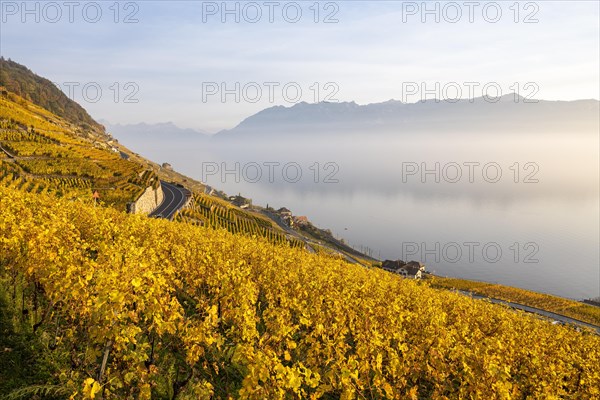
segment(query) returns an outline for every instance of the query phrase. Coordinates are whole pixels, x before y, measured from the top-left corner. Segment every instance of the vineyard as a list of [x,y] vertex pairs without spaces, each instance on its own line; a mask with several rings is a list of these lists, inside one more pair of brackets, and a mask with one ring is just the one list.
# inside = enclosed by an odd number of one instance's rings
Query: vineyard
[[0,186],[0,280],[3,326],[10,326],[12,334],[0,337],[2,341],[17,336],[27,338],[29,357],[7,352],[0,360],[9,358],[24,371],[37,373],[20,382],[8,364],[0,365],[0,390],[13,398],[31,398],[33,392],[53,398],[162,399],[241,398],[257,399],[288,398],[505,399],[548,398],[597,399],[600,395],[600,336],[569,327],[552,325],[545,320],[400,277],[285,245],[272,244],[267,239],[126,214],[110,209],[42,194],[36,195]]
[[430,284],[435,287],[467,291],[484,296],[517,303],[545,310],[577,319],[581,321],[600,326],[600,307],[589,305],[576,301],[508,286],[483,282],[471,281],[453,278],[433,277]]
[[90,198],[93,191],[99,191],[101,201],[124,210],[127,204],[141,194],[147,186],[158,186],[158,179],[155,173],[139,164],[122,158],[118,152],[92,134],[70,124],[53,114],[13,94],[5,92],[0,98],[0,154],[0,184],[26,191],[47,192],[71,198]]
[[276,244],[289,244],[293,247],[304,247],[304,242],[295,238],[289,237],[280,229],[274,225],[272,221],[265,217],[258,214],[245,211],[233,206],[227,202],[212,196],[201,194],[194,194],[192,205],[178,213],[176,220],[189,223],[193,225],[210,227],[216,229],[222,228],[233,234],[243,234],[249,236],[263,237]]

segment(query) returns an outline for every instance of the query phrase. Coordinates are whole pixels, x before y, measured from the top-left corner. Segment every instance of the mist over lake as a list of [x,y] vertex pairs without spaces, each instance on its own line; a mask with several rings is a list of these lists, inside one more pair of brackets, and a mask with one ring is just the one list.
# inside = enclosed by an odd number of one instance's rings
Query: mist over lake
[[421,260],[435,274],[499,283],[577,299],[598,296],[600,290],[599,253],[599,142],[597,134],[586,132],[464,134],[379,132],[376,141],[367,133],[344,134],[331,132],[325,137],[306,139],[299,136],[288,136],[220,141],[189,137],[185,140],[167,140],[163,137],[148,137],[144,140],[116,134],[123,144],[137,149],[139,153],[157,162],[169,162],[176,169],[230,195],[241,194],[252,199],[255,205],[290,208],[295,215],[305,215],[317,226],[331,229],[335,235],[381,259]]

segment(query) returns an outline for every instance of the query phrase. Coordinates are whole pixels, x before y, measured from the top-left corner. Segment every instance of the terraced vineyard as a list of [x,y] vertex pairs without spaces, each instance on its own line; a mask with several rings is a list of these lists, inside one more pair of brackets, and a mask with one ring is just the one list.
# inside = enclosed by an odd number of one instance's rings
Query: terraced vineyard
[[[600,338],[589,331],[553,325],[542,319],[399,277],[374,268],[365,268],[331,257],[226,232],[126,214],[108,208],[85,205],[70,207],[70,202],[46,195],[34,195],[0,187],[0,297],[7,311],[0,313],[6,324],[31,350],[30,362],[15,351],[0,358],[0,392],[19,398],[34,398],[43,387],[47,398],[102,399],[429,399],[598,399],[600,395]],[[25,380],[33,363],[39,372]]]
[[232,233],[236,234],[240,233],[250,236],[262,237],[266,238],[271,242],[277,244],[289,243],[293,247],[304,247],[304,243],[297,239],[288,236],[282,230],[275,226],[271,220],[258,214],[238,209],[227,202],[214,197],[203,194],[194,194],[192,205],[188,208],[182,210],[176,215],[176,220],[189,223],[195,225],[205,226],[217,229],[222,228]]
[[146,187],[158,185],[158,179],[155,173],[142,165],[122,158],[117,148],[111,145],[108,137],[100,137],[96,134],[70,124],[59,117],[3,89],[0,98],[0,185],[37,193],[48,192],[59,196],[92,200],[91,196],[94,191],[99,191],[100,200],[121,209],[125,209],[127,203],[133,200],[143,192]]

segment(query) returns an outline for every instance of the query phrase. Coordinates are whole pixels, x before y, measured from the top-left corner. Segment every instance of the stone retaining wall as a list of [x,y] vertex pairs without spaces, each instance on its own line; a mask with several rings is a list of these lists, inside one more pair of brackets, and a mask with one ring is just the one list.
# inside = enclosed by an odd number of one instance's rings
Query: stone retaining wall
[[164,196],[161,185],[159,185],[156,189],[152,187],[147,187],[143,194],[134,202],[130,204],[129,212],[139,214],[149,214],[153,211],[162,203]]

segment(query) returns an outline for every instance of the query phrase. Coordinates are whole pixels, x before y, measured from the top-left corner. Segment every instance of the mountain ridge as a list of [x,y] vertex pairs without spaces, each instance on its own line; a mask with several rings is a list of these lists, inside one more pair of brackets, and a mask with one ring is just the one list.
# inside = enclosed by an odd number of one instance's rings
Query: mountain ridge
[[98,122],[105,126],[108,132],[118,135],[143,134],[151,135],[161,133],[160,131],[167,131],[179,134],[185,134],[201,136],[209,136],[209,133],[200,130],[189,128],[181,128],[171,121],[155,123],[150,123],[142,122],[131,124],[112,123],[105,119],[99,119]]
[[587,99],[568,101],[528,100],[516,94],[508,94],[497,98],[488,98],[462,99],[455,102],[433,99],[412,103],[406,103],[396,100],[360,105],[353,101],[336,103],[329,102],[311,103],[302,102],[291,106],[272,106],[246,118],[232,129],[222,130],[214,136],[218,138],[265,135],[287,133],[302,133],[307,130],[316,133],[335,130],[357,132],[361,130],[412,131],[443,130],[474,130],[524,129],[545,130],[561,127],[597,128],[600,103],[597,99]]

